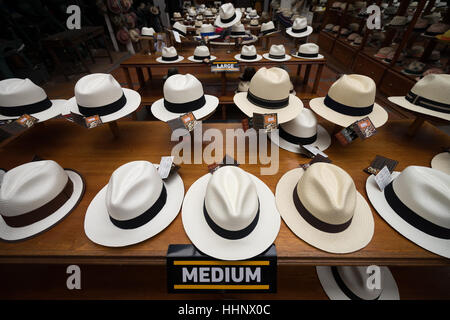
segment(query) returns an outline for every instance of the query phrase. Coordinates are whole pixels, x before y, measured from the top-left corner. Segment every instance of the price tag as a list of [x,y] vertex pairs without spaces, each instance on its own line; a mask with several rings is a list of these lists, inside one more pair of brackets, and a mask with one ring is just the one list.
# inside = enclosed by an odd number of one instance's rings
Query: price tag
[[276,113],[261,114],[257,113],[253,113],[253,128],[257,129],[263,129],[267,132],[270,132],[278,128],[278,124],[277,115]]
[[85,128],[89,129],[97,127],[103,124],[99,115],[95,115],[87,117],[82,116],[82,115],[71,112],[70,114],[64,115],[64,118],[69,121],[73,122]]
[[184,114],[177,118],[170,120],[167,122],[170,127],[173,132],[174,130],[182,128],[187,129],[188,133],[189,132],[193,131],[195,127],[200,121],[196,120],[196,119],[192,112],[191,112]]
[[366,117],[353,123],[349,126],[343,129],[339,132],[334,135],[340,143],[345,146],[349,144],[355,140],[359,137],[364,140],[372,136],[377,132],[375,127],[369,118]]
[[173,30],[172,29],[174,37],[174,38],[177,43],[181,43],[181,39],[179,33],[177,31]]
[[315,156],[320,155],[323,157],[327,158],[328,156],[317,148],[313,146],[309,145],[299,145],[300,147],[300,152],[304,155],[310,158],[314,158]]
[[161,160],[158,168],[158,172],[162,179],[164,180],[168,178],[169,176],[178,171],[180,167],[176,165],[173,163],[174,157],[175,156],[164,156],[166,157],[161,157]]
[[0,122],[0,141],[7,139],[12,136],[16,135],[30,128],[40,120],[30,115],[25,114],[17,119],[13,120],[4,120]]
[[322,162],[329,163],[333,162],[327,157],[325,157],[320,154],[317,154],[309,163],[298,165],[305,170],[306,170],[313,164],[317,162]]
[[384,189],[392,180],[391,174],[387,166],[384,166],[382,170],[376,175],[374,176],[375,178],[375,180],[381,191],[385,190]]
[[389,170],[391,174],[392,173],[397,165],[398,161],[380,156],[381,155],[377,155],[371,163],[369,167],[365,168],[363,171],[367,173],[376,175],[385,165]]

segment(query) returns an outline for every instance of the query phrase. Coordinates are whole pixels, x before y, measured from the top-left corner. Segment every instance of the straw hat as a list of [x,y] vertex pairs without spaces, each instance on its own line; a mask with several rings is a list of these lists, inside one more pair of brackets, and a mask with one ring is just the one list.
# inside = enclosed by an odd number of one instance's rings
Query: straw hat
[[303,17],[301,17],[295,19],[292,26],[286,29],[286,33],[291,36],[297,38],[305,37],[311,34],[313,30],[313,28],[312,27],[307,25],[307,19]]
[[264,53],[263,56],[265,59],[273,61],[278,61],[282,62],[283,61],[287,61],[291,59],[291,55],[286,54],[284,45],[280,44],[281,45],[271,45],[271,47],[269,51],[269,53]]
[[172,27],[172,30],[177,31],[180,35],[182,37],[186,37],[187,33],[187,29],[185,25],[177,21],[177,22],[174,23]]
[[144,36],[154,36],[155,30],[152,28],[143,27],[141,30],[141,35]]
[[189,60],[195,62],[202,62],[206,59],[212,61],[216,59],[216,56],[214,56],[210,55],[210,52],[208,47],[203,45],[199,46],[198,46],[195,48],[193,56],[189,56],[188,59]]
[[219,10],[219,15],[216,19],[215,21],[215,25],[219,27],[226,28],[230,27],[236,23],[241,20],[242,12],[239,10],[235,10],[235,9],[232,3],[226,3],[222,5],[221,6]]
[[319,54],[319,46],[314,43],[306,43],[301,45],[300,44],[298,51],[293,56],[298,58],[305,59],[323,59],[323,55]]
[[262,55],[257,54],[256,47],[253,45],[243,45],[241,49],[241,53],[236,55],[235,54],[235,59],[240,61],[247,62],[254,62],[258,61],[262,59]]
[[247,34],[245,30],[245,28],[243,24],[239,22],[235,24],[231,27],[231,33],[230,37],[234,38],[245,37]]
[[182,56],[178,55],[177,51],[175,47],[171,46],[172,47],[163,47],[162,50],[162,54],[161,56],[156,58],[156,61],[160,63],[176,63],[181,61],[185,58]]
[[203,36],[204,37],[208,37],[210,40],[215,39],[220,37],[220,35],[215,33],[215,28],[210,24],[202,24],[200,28],[200,36],[195,36],[196,40],[201,40]]
[[261,35],[269,35],[274,33],[277,32],[277,29],[276,29],[274,24],[273,21],[270,21],[266,23],[262,23],[260,33],[261,31]]

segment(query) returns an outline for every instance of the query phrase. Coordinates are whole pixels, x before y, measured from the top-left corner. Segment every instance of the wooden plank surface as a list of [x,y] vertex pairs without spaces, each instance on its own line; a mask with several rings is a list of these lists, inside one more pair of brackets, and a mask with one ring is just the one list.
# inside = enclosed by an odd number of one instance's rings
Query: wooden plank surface
[[[170,129],[165,123],[119,121],[120,136],[117,140],[113,138],[108,126],[87,130],[64,120],[52,120],[34,127],[9,143],[0,148],[0,167],[8,169],[29,161],[36,155],[46,159],[53,159],[66,168],[73,168],[82,173],[87,183],[84,198],[76,209],[65,219],[52,229],[32,239],[17,243],[0,242],[0,262],[19,263],[76,263],[99,264],[164,264],[166,251],[169,244],[190,243],[183,229],[180,214],[165,231],[142,243],[124,248],[107,248],[94,244],[85,236],[83,226],[86,209],[96,194],[108,181],[112,172],[122,164],[135,160],[147,160],[158,164],[161,156],[169,155],[176,142],[170,142]],[[426,122],[414,137],[409,137],[407,133],[411,120],[389,121],[375,136],[365,141],[359,140],[344,148],[334,140],[332,146],[326,152],[335,164],[346,170],[354,179],[357,189],[365,196],[365,182],[368,175],[362,171],[377,154],[399,160],[398,171],[409,165],[429,165],[434,155],[440,152],[442,147],[450,145],[450,138]],[[375,234],[370,244],[362,250],[349,254],[330,254],[314,248],[297,238],[283,223],[275,243],[277,247],[279,264],[311,265],[324,264],[338,265],[363,264],[406,265],[449,265],[449,260],[431,253],[414,244],[392,229],[372,208],[375,221]],[[282,174],[309,160],[299,155],[279,149],[279,172],[273,175],[260,176],[260,168],[269,165],[241,164],[242,168],[258,176],[274,191]],[[183,164],[179,173],[183,179],[186,191],[195,180],[207,173],[207,165],[203,164]],[[223,132],[227,129],[239,128],[240,124],[204,124],[204,128],[217,128]],[[332,130],[331,123],[324,123],[328,131]]]

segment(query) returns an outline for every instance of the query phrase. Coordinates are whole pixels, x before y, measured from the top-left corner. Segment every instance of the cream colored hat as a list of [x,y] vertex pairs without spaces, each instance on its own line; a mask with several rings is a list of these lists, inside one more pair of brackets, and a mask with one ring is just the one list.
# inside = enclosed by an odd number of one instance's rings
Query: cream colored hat
[[238,108],[249,117],[253,117],[253,113],[277,113],[278,117],[278,123],[283,123],[292,120],[300,113],[303,108],[303,104],[301,100],[290,92],[291,82],[288,73],[282,69],[274,67],[268,69],[262,66],[255,74],[251,80],[248,92],[239,93],[235,94],[233,99]]
[[188,60],[195,62],[202,62],[206,59],[212,61],[216,59],[216,57],[210,54],[209,48],[207,46],[201,45],[202,46],[198,46],[195,48],[193,56],[188,57]]
[[286,33],[291,36],[297,38],[305,37],[311,34],[313,30],[313,28],[307,25],[307,19],[303,17],[301,17],[295,19],[292,26],[286,29]]
[[291,59],[291,56],[286,54],[284,45],[280,44],[281,45],[271,45],[271,49],[270,47],[269,53],[264,53],[263,56],[265,59],[273,61],[287,61]]
[[425,76],[417,82],[406,96],[388,97],[388,100],[402,107],[412,111],[433,116],[450,121],[450,75],[446,74],[430,74]]
[[258,19],[251,19],[250,24],[250,26],[258,26],[259,24],[259,23]]
[[239,22],[235,24],[231,27],[231,35],[229,35],[233,38],[244,37],[246,36],[246,33],[244,25],[241,23]]
[[256,10],[254,9],[252,9],[249,13],[248,11],[247,18],[252,19],[258,19],[259,17],[259,15],[258,15]]
[[236,23],[241,20],[242,12],[239,10],[235,10],[235,9],[232,3],[225,3],[220,7],[219,11],[219,15],[216,19],[215,21],[215,25],[219,27],[226,28],[230,27]]
[[310,106],[312,110],[322,117],[342,127],[346,127],[358,120],[368,117],[377,128],[383,125],[388,119],[388,113],[379,105],[375,102],[376,86],[374,81],[367,76],[355,74],[344,75],[335,82],[331,86],[326,97],[311,99]]
[[202,24],[200,28],[200,36],[197,36],[196,39],[200,39],[203,37],[208,37],[210,40],[215,39],[220,37],[220,35],[215,33],[215,28],[210,24]]
[[323,55],[319,54],[319,46],[314,43],[307,43],[300,45],[298,50],[296,54],[294,56],[299,58],[306,59],[323,59]]
[[182,209],[182,219],[184,230],[194,245],[202,252],[217,259],[228,260],[243,260],[251,258],[265,251],[274,241],[279,231],[281,220],[276,207],[273,193],[260,179],[236,166],[225,166],[216,170],[213,174],[209,173],[203,176],[193,183],[186,194]]
[[187,33],[187,29],[186,26],[179,22],[175,22],[172,28],[173,30],[178,32],[182,37],[186,37]]
[[416,166],[409,166],[401,172],[393,172],[391,183],[381,191],[376,183],[373,175],[366,180],[366,189],[368,197],[373,206],[383,219],[402,235],[423,248],[439,255],[450,258],[450,175],[431,168]]
[[306,171],[301,168],[294,169],[283,175],[276,187],[276,199],[277,207],[284,221],[294,234],[311,245],[322,250],[333,253],[347,253],[354,252],[363,248],[371,241],[374,231],[374,221],[370,207],[362,195],[358,192],[350,175],[342,169],[335,165],[322,162],[318,162],[311,165]]
[[235,59],[240,61],[247,62],[254,62],[258,61],[262,59],[262,55],[257,54],[256,47],[253,45],[243,45],[240,54],[235,55]]
[[181,18],[181,16],[180,12],[174,12],[173,14],[173,18]]
[[141,31],[141,35],[144,36],[153,36],[155,32],[153,28],[151,28],[143,27]]
[[433,157],[431,161],[431,168],[438,170],[439,170],[450,175],[450,152],[442,152],[444,153],[440,153]]
[[277,29],[276,29],[274,24],[273,21],[270,21],[266,23],[262,23],[261,28],[261,34],[264,35],[268,35],[277,32]]
[[176,48],[172,46],[170,47],[166,47],[162,48],[162,56],[156,58],[156,61],[160,63],[176,63],[181,61],[185,58],[182,56],[178,55]]
[[403,16],[395,16],[389,23],[389,25],[396,26],[403,26],[407,24],[408,22],[407,17]]

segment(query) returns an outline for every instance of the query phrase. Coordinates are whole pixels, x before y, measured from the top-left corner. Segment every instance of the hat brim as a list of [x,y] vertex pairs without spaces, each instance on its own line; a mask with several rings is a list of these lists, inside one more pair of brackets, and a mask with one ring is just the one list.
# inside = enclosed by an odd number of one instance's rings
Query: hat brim
[[293,200],[293,193],[299,180],[305,171],[301,168],[297,168],[289,171],[282,176],[276,187],[276,201],[278,210],[283,220],[294,234],[304,241],[313,246],[324,251],[332,253],[349,253],[357,251],[365,247],[371,241],[374,231],[374,221],[371,210],[368,204],[361,194],[357,191],[356,205],[353,217],[351,223],[348,228],[341,232],[337,233],[327,233],[313,227],[301,216],[297,210]]
[[277,33],[281,32],[278,30],[273,31],[266,34],[262,34],[262,29],[261,32],[259,35],[259,37],[262,37],[271,35]]
[[[194,56],[189,56],[187,59],[193,62],[201,63],[204,61],[202,60],[198,60],[194,59]],[[212,61],[216,60],[217,57],[212,55],[211,55],[209,60]]]
[[243,59],[241,58],[241,54],[239,53],[240,54],[236,54],[234,57],[236,60],[244,62],[256,62],[261,60],[262,58],[262,56],[258,54],[257,53],[257,57],[254,59]]
[[279,124],[287,122],[295,118],[302,111],[303,107],[303,103],[299,98],[292,94],[289,95],[289,101],[288,106],[278,109],[269,109],[260,107],[251,103],[247,98],[247,92],[241,92],[234,95],[233,100],[237,107],[249,117],[253,117],[253,113],[259,113],[263,114],[268,113],[277,113],[277,119]]
[[6,172],[6,170],[0,168],[0,187],[3,180],[3,177]]
[[[316,272],[323,289],[331,301],[332,300],[350,300],[339,287],[332,273],[330,266],[316,266]],[[399,300],[400,298],[398,287],[396,282],[393,276],[388,267],[380,266],[381,276],[381,284],[382,290],[378,300]]]
[[[117,120],[123,117],[127,116],[140,107],[141,97],[139,93],[133,90],[125,88],[122,89],[127,100],[125,105],[119,110],[113,113],[106,115],[100,117],[102,123],[106,123]],[[80,111],[75,97],[73,97],[67,101],[67,109],[65,114],[69,114],[71,112],[82,115]]]
[[301,33],[296,33],[292,32],[292,27],[286,29],[286,33],[292,37],[296,38],[300,38],[305,37],[309,35],[313,32],[313,28],[311,26],[307,26],[307,30]]
[[[211,36],[208,36],[208,39],[211,40],[219,38],[221,35],[215,35]],[[203,39],[202,38],[201,36],[195,36],[195,38],[194,36],[195,40],[199,41]]]
[[284,55],[286,56],[282,59],[277,59],[271,58],[269,57],[269,53],[264,53],[263,56],[266,60],[282,62],[287,61],[291,59],[291,56],[287,54]]
[[[167,110],[164,105],[164,98],[162,98],[153,103],[151,107],[151,111],[154,116],[158,119],[165,122],[179,117],[185,113],[174,113]],[[216,110],[219,103],[218,98],[214,96],[204,94],[206,102],[202,107],[192,112],[196,119],[199,120],[206,117],[212,113]]]
[[311,108],[315,113],[329,121],[343,127],[346,127],[357,121],[368,116],[376,128],[380,127],[386,123],[388,119],[388,114],[386,110],[378,104],[374,102],[373,110],[370,114],[362,116],[351,116],[339,113],[331,109],[324,104],[324,97],[311,99],[309,103]]
[[310,60],[316,60],[323,59],[324,57],[324,56],[320,54],[319,53],[317,57],[305,57],[299,56],[296,54],[292,54],[293,57],[301,59]]
[[431,161],[431,168],[439,170],[450,175],[450,152],[445,152],[435,155]]
[[98,194],[94,197],[87,210],[84,223],[84,227],[85,233],[90,240],[98,244],[109,247],[122,247],[142,242],[156,235],[167,228],[177,216],[180,210],[184,195],[184,185],[182,180],[178,173],[175,173],[163,182],[167,192],[167,200],[164,206],[156,216],[147,223],[138,228],[132,229],[122,229],[115,226],[111,221],[107,209],[105,200],[106,196],[107,186],[103,187]]
[[[53,100],[50,100],[52,104],[53,105],[49,108],[43,111],[42,112],[29,114],[30,115],[38,119],[39,121],[37,122],[42,122],[56,117],[60,115],[61,115],[62,111],[66,108],[67,100],[61,99],[57,99]],[[13,117],[0,115],[0,120],[12,120],[17,119],[20,117],[18,116]]]
[[76,171],[69,169],[64,169],[73,184],[73,192],[70,198],[56,211],[47,217],[30,225],[22,227],[12,227],[8,226],[0,214],[0,239],[9,242],[14,242],[28,239],[46,231],[51,228],[62,220],[74,210],[80,201],[84,194],[85,188],[85,184],[81,175]]
[[[325,150],[331,145],[331,137],[327,131],[321,125],[317,125],[317,138],[314,142],[308,145],[318,148],[321,152]],[[281,148],[288,151],[295,153],[300,153],[300,146],[287,141],[279,136],[279,130],[273,131],[269,133],[269,139],[274,135],[278,136],[278,139],[271,139],[272,143],[273,142]]]
[[[402,235],[414,243],[427,250],[444,257],[450,258],[450,240],[446,240],[431,236],[417,229],[404,220],[391,208],[386,199],[383,191],[381,191],[376,183],[373,175],[370,175],[366,181],[366,191],[369,199],[375,209],[382,218],[394,229]],[[400,173],[398,172],[392,172],[392,178],[395,179]]]
[[184,57],[179,55],[178,58],[178,59],[172,61],[168,61],[162,60],[162,57],[161,56],[156,58],[156,61],[160,63],[166,64],[170,64],[177,63],[185,59],[184,58]]
[[220,17],[220,15],[217,16],[215,21],[214,24],[216,26],[223,28],[227,28],[232,26],[241,20],[242,12],[239,10],[235,10],[236,17],[231,21],[227,23],[222,23]]
[[450,121],[450,114],[439,112],[415,105],[410,102],[403,96],[395,96],[391,97],[388,97],[388,100],[406,109],[420,113],[436,117]]
[[193,183],[186,194],[182,209],[182,220],[184,229],[191,242],[202,252],[214,258],[225,260],[242,260],[249,259],[262,253],[274,242],[279,232],[281,221],[279,214],[277,210],[273,193],[260,179],[249,173],[246,172],[255,184],[260,204],[260,216],[257,224],[254,230],[247,236],[241,239],[233,240],[225,239],[218,235],[210,228],[205,219],[203,212],[204,201],[208,183],[213,174],[208,173]]

